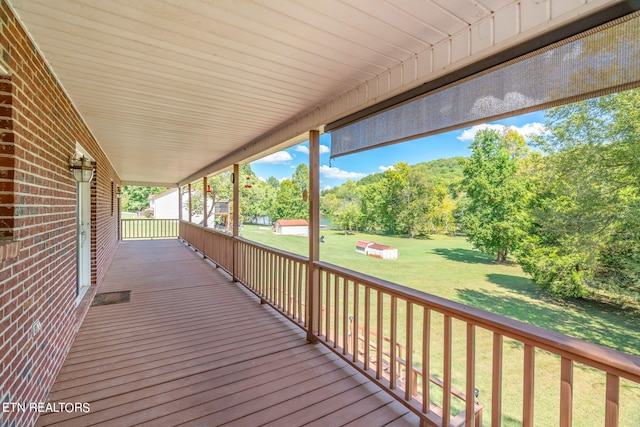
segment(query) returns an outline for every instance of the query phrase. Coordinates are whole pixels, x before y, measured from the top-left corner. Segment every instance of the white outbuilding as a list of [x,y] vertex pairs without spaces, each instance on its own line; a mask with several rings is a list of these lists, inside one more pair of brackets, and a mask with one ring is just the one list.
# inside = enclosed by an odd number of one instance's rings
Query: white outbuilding
[[372,243],[367,246],[365,250],[366,255],[384,259],[398,259],[398,252],[397,248],[394,248],[390,246],[380,244]]
[[302,219],[280,219],[275,222],[274,229],[275,233],[279,235],[290,235],[307,236],[309,232],[309,224],[306,220]]

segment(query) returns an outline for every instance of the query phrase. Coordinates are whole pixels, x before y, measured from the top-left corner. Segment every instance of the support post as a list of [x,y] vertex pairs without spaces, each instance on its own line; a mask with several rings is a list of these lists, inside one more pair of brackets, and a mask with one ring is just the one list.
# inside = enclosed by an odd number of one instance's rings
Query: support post
[[208,225],[208,210],[207,183],[207,176],[203,177],[203,225],[206,229]]
[[191,192],[192,188],[191,187],[191,183],[189,183],[188,186],[188,220],[191,224],[192,220],[192,196]]
[[178,213],[179,221],[182,221],[183,219],[183,214],[182,207],[183,199],[182,201],[183,196],[182,191],[182,186],[178,186]]
[[238,245],[237,238],[239,235],[239,219],[240,215],[239,210],[239,165],[234,163],[233,168],[233,204],[232,225],[233,247],[232,274],[233,281],[237,281],[237,270],[238,250]]
[[320,287],[320,271],[315,268],[315,264],[319,259],[320,243],[319,226],[320,221],[319,204],[320,195],[319,184],[319,160],[320,154],[319,131],[312,129],[309,133],[309,149],[310,153],[308,198],[309,202],[309,263],[307,269],[307,340],[313,343],[317,342],[316,333],[319,327],[320,301],[319,289]]

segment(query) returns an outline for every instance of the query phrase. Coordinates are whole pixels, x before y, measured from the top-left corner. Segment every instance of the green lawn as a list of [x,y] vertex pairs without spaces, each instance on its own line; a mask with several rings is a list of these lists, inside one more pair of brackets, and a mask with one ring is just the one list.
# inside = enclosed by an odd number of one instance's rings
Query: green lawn
[[[325,238],[321,246],[321,260],[417,289],[465,304],[640,356],[640,317],[605,304],[578,300],[563,301],[551,298],[530,281],[517,264],[499,265],[492,262],[492,258],[477,251],[462,237],[436,236],[420,239],[361,234],[351,235],[325,230],[323,234]],[[578,365],[574,368],[574,425],[603,425],[604,375],[597,371]],[[559,359],[542,351],[536,351],[536,425],[553,425],[558,423],[559,379]],[[522,409],[520,405],[522,390],[522,343],[505,339],[503,398],[503,425],[519,425]],[[308,254],[308,239],[304,237],[274,235],[270,227],[243,225],[241,236],[266,245],[302,255]],[[488,406],[490,402],[491,333],[480,329],[477,333],[477,385],[481,392],[481,401]],[[640,425],[640,386],[622,381],[621,425]],[[358,240],[368,240],[397,247],[399,251],[399,260],[382,260],[355,253],[355,245]],[[454,322],[454,350],[454,366],[464,366],[465,331],[462,322]],[[464,371],[459,369],[454,377],[454,387],[464,390]],[[436,351],[432,355],[437,376],[442,353]],[[435,316],[433,323],[434,331],[440,331],[441,319]],[[484,425],[490,423],[490,411],[485,408]],[[440,338],[434,334],[434,349]]]

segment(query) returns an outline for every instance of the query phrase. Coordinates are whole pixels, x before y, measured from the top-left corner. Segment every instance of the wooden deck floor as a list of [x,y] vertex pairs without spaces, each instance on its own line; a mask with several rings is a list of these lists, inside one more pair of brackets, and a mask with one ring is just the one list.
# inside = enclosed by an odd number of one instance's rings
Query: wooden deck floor
[[37,426],[54,425],[74,426],[105,425],[129,426],[136,425],[165,426],[179,425],[292,426],[306,425],[339,426],[418,425],[417,417],[322,346],[308,344],[302,331],[270,310],[177,240],[123,241],[99,292],[131,290],[131,302],[91,307],[49,396],[49,402],[88,402],[91,412],[55,413],[41,414]]

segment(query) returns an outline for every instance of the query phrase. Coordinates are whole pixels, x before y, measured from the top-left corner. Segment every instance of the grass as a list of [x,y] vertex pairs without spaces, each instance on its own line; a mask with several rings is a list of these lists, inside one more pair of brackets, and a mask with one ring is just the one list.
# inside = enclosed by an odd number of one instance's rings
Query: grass
[[[498,265],[489,257],[476,250],[462,237],[436,236],[420,239],[360,234],[350,235],[328,230],[323,232],[325,239],[321,246],[321,260],[371,275],[478,308],[619,350],[640,357],[640,319],[637,315],[604,303],[579,300],[559,300],[551,297],[535,285],[516,264]],[[576,364],[574,368],[574,426],[604,424],[604,404],[605,382],[604,374],[596,370]],[[559,358],[537,349],[536,354],[536,425],[557,425],[559,417]],[[523,343],[505,339],[503,347],[505,364],[503,368],[503,425],[520,425],[521,414]],[[490,417],[492,336],[489,331],[477,329],[476,384],[481,391],[481,402],[485,404],[484,425],[490,423]],[[245,225],[240,235],[253,241],[302,255],[308,254],[308,239],[303,237],[275,235],[269,227]],[[640,401],[640,385],[621,380],[621,425],[640,425],[640,406],[634,403]],[[465,325],[456,321],[454,325],[454,367],[463,367],[455,370],[453,381],[456,388],[464,391],[465,337]],[[355,253],[355,242],[364,239],[393,246],[399,249],[399,260],[383,260]],[[432,373],[437,375],[443,371],[439,363],[442,359],[440,336],[434,334],[432,345]],[[432,321],[434,331],[441,331],[442,319],[436,315]]]

